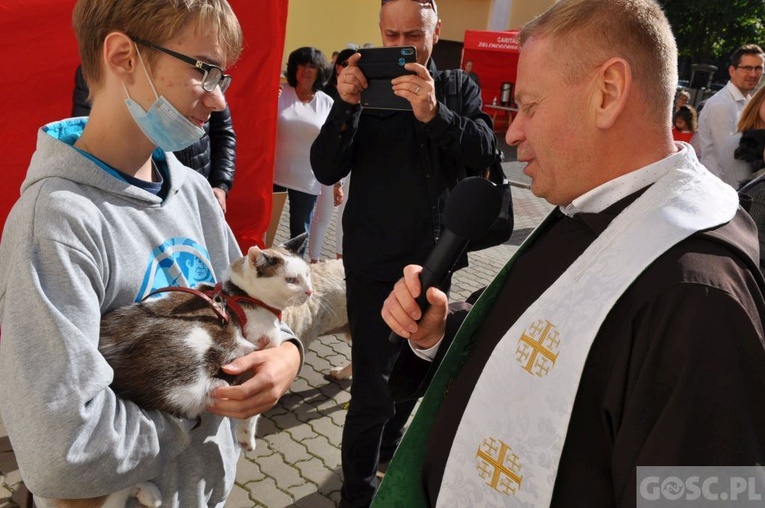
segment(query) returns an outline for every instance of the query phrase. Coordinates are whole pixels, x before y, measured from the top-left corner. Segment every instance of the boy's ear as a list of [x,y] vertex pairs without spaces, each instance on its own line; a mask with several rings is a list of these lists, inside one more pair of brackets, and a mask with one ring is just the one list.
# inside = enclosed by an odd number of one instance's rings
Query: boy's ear
[[116,74],[123,81],[129,84],[132,80],[132,75],[139,64],[134,42],[124,33],[115,31],[108,34],[104,40],[103,51],[106,72]]

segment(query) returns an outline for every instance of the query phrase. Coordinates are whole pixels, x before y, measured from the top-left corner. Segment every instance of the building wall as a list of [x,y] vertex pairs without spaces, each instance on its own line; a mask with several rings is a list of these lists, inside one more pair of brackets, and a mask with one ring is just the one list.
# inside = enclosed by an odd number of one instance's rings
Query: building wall
[[289,4],[283,61],[286,68],[286,61],[290,52],[299,47],[306,46],[314,46],[321,50],[330,59],[332,51],[345,49],[349,43],[360,45],[368,42],[380,46],[379,19],[379,2],[367,0],[289,0]]
[[464,34],[465,30],[483,30],[487,29],[491,6],[493,0],[441,0],[437,2],[439,10],[439,16],[442,21],[441,38],[447,40],[463,42],[464,38]]
[[[360,45],[367,43],[381,45],[379,30],[379,0],[289,0],[289,7],[283,61],[285,63],[290,52],[299,47],[312,46],[319,48],[329,58],[332,52],[347,47],[349,43]],[[441,39],[463,42],[465,30],[486,30],[489,26],[489,20],[494,2],[510,2],[510,17],[505,28],[516,29],[551,5],[556,0],[438,0],[439,15],[442,20]]]
[[522,25],[543,12],[555,2],[555,0],[513,0],[511,5],[510,14],[510,18],[508,21],[508,29],[520,29]]

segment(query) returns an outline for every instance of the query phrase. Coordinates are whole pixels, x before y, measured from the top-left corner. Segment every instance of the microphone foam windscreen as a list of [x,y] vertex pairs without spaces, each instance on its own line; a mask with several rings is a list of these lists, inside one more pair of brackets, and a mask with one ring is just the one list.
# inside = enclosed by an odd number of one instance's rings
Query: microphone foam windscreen
[[444,227],[460,237],[471,240],[477,239],[486,233],[498,215],[502,204],[502,194],[499,188],[489,180],[479,177],[469,177],[460,181],[450,193],[444,212]]

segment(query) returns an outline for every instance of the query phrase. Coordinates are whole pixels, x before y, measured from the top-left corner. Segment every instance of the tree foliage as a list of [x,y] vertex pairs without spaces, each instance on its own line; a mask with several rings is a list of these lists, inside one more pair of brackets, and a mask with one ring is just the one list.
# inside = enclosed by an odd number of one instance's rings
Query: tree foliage
[[659,0],[673,28],[677,42],[680,56],[689,57],[693,63],[705,63],[718,64],[740,46],[749,43],[764,44],[765,40],[765,1],[761,0]]

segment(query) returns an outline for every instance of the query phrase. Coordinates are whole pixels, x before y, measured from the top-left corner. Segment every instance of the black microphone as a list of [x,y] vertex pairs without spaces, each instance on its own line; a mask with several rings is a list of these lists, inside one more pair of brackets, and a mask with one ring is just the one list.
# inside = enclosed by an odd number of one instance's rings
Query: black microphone
[[[441,287],[456,263],[471,241],[479,238],[487,232],[499,213],[502,205],[502,195],[498,187],[487,179],[479,177],[469,177],[460,181],[451,192],[444,210],[444,225],[441,236],[426,261],[420,274],[422,290],[416,301],[424,314],[429,305],[426,298],[426,292],[431,287]],[[403,339],[394,332],[390,332],[389,341],[395,344]]]

